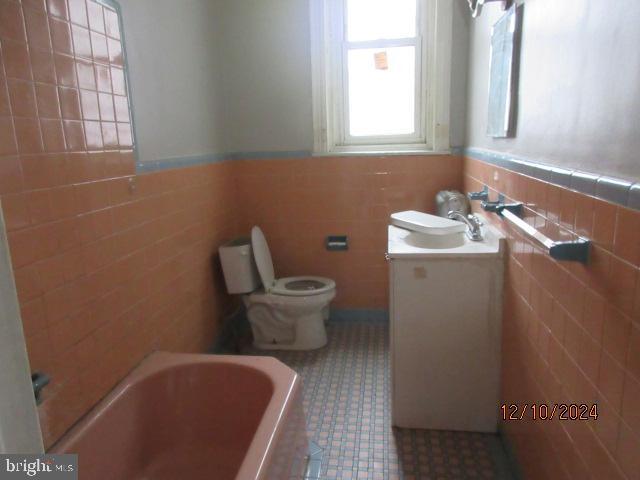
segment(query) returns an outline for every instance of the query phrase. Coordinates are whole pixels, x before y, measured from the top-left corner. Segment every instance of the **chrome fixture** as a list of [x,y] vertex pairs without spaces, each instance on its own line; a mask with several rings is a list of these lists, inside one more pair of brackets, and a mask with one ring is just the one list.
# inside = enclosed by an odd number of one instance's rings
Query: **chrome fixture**
[[481,14],[482,8],[484,4],[497,1],[501,3],[503,10],[506,10],[512,6],[514,0],[467,0],[472,14],[472,17],[475,18]]
[[504,203],[504,197],[501,193],[497,202],[483,201],[481,205],[484,210],[495,213],[516,227],[554,259],[564,261],[578,261],[586,264],[589,260],[591,241],[581,237],[571,241],[555,241],[549,238],[541,232],[521,218],[524,205],[520,202],[512,203]]
[[484,201],[488,200],[489,194],[489,190],[487,185],[484,185],[483,190],[475,192],[469,192],[467,195],[470,200],[480,200]]
[[48,375],[44,373],[38,372],[34,372],[31,376],[34,395],[36,400],[36,404],[40,404],[42,400],[40,395],[42,390],[50,383],[50,379]]
[[437,193],[435,199],[437,212],[438,216],[446,218],[449,211],[457,211],[465,215],[470,213],[470,206],[469,201],[465,195],[458,191],[452,190],[445,190]]
[[572,261],[578,261],[584,263],[588,263],[590,247],[591,241],[580,237],[573,241],[555,241],[549,238],[515,214],[505,208],[500,214],[501,216],[521,230],[547,253],[553,258],[557,260]]
[[503,194],[498,194],[498,201],[489,201],[489,190],[487,185],[484,185],[482,191],[476,192],[469,192],[468,196],[470,200],[476,200],[481,201],[481,206],[484,211],[499,213],[506,209],[517,215],[521,215],[523,206],[522,203],[505,203],[505,198]]
[[[523,214],[524,206],[522,202],[505,203],[505,196],[499,193],[497,201],[489,201],[489,188],[485,185],[482,191],[478,192],[471,192],[467,194],[471,200],[482,200],[481,206],[484,211],[495,213],[516,227],[532,240],[554,259],[568,261],[577,261],[588,264],[591,241],[587,239],[580,237],[572,241],[555,241],[549,238],[521,218]],[[450,215],[455,212],[449,212],[449,218],[454,218]]]
[[458,211],[450,211],[447,215],[449,219],[456,220],[464,222],[467,226],[466,234],[470,240],[475,241],[482,241],[483,238],[481,230],[482,222],[474,215],[470,214],[466,216]]
[[481,206],[485,212],[486,211],[501,214],[505,210],[509,211],[516,215],[521,215],[523,208],[523,204],[518,202],[514,203],[505,203],[505,198],[501,193],[497,201],[485,201],[481,202]]

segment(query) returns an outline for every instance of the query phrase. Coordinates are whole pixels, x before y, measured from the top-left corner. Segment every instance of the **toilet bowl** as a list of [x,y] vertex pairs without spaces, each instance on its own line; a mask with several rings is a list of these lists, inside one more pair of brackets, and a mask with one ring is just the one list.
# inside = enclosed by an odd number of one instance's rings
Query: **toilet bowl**
[[[336,293],[335,282],[331,279],[314,276],[299,276],[276,279],[272,260],[268,245],[261,229],[256,226],[252,228],[250,246],[248,241],[237,240],[220,248],[220,253],[225,279],[229,293],[243,293],[243,301],[253,333],[255,347],[268,350],[309,350],[323,347],[327,342],[325,323],[329,315],[329,305]],[[257,288],[261,282],[262,288]]]
[[289,296],[264,292],[262,289],[252,294],[243,296],[244,302],[254,338],[254,346],[261,349],[312,350],[326,346],[327,340],[325,321],[328,316],[328,305],[335,296],[335,285],[331,280],[325,279],[333,285],[329,291],[319,294]]

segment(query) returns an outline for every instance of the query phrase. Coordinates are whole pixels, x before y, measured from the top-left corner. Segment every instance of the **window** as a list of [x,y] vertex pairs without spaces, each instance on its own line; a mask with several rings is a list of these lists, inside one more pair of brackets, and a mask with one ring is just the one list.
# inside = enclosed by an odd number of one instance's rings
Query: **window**
[[329,153],[411,151],[444,151],[449,149],[449,98],[451,31],[451,0],[311,0],[315,149],[316,153]]

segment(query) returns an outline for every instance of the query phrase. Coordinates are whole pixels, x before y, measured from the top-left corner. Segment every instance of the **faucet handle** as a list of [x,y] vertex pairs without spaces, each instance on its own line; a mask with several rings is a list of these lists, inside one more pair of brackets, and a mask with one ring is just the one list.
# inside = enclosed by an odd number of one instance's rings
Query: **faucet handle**
[[475,224],[479,226],[483,226],[484,224],[483,222],[477,215],[473,214],[469,214],[468,217],[469,220]]
[[482,191],[474,192],[469,192],[467,195],[470,200],[480,200],[484,201],[488,200],[489,194],[488,186],[486,185],[485,184]]

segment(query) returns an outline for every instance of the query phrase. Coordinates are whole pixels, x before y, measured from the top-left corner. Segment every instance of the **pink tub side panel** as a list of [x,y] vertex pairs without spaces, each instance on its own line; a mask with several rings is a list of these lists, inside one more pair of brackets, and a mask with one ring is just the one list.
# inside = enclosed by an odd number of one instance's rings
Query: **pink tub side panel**
[[159,353],[151,356],[53,448],[53,452],[79,453],[79,478],[90,480],[115,479],[201,479],[234,480],[242,469],[242,478],[286,478],[263,475],[273,469],[269,463],[283,457],[290,467],[300,452],[288,449],[281,445],[307,441],[295,373],[273,359],[254,357],[224,357]]

